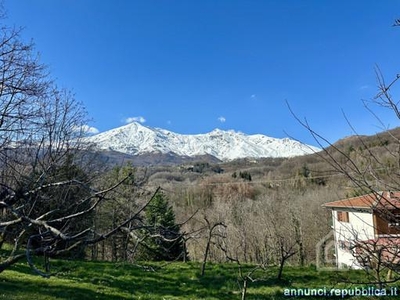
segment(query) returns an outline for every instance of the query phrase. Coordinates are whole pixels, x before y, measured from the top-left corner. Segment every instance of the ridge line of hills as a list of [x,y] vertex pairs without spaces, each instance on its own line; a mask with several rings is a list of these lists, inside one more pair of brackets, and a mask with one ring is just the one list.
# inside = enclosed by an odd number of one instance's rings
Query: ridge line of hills
[[317,147],[306,145],[298,141],[288,138],[277,139],[260,134],[249,135],[231,130],[228,131],[217,129],[205,134],[180,134],[163,129],[144,126],[136,122],[106,131],[86,138],[87,142],[92,143],[107,156],[115,158],[119,156],[123,159],[127,159],[134,158],[140,160],[148,161],[153,160],[159,163],[165,162],[170,163],[180,163],[186,161],[204,159],[211,162],[226,161],[231,161],[236,159],[251,158],[270,158],[293,157],[308,154],[310,154],[321,150]]

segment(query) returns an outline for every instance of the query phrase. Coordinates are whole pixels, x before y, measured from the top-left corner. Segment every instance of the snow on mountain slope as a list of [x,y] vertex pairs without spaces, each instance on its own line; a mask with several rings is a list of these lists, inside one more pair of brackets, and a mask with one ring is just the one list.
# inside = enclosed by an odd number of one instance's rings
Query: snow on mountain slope
[[209,133],[204,134],[188,135],[179,134],[163,129],[147,127],[135,122],[127,125],[104,132],[87,138],[89,142],[94,143],[99,149],[116,151],[133,155],[138,155],[151,152],[172,153],[183,156],[192,156],[209,154],[221,160],[229,160],[248,157],[256,158],[267,157],[292,157],[316,152],[321,150],[315,147],[306,145],[288,138],[278,139],[265,136],[260,134],[252,135],[248,135],[230,130],[226,131],[216,129]]

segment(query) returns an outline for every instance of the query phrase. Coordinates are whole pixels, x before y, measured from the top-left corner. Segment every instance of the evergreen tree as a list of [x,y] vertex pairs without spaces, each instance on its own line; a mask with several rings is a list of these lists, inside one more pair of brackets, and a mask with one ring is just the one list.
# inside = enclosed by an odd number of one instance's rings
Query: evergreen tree
[[142,235],[145,237],[139,254],[139,258],[144,260],[161,261],[183,260],[184,254],[184,241],[179,231],[180,231],[179,225],[175,224],[175,216],[171,206],[169,205],[168,200],[164,193],[160,192],[155,195],[155,196],[151,204],[145,211],[145,218],[146,230],[142,231]]
[[240,172],[239,175],[242,179],[250,181],[252,180],[251,174],[249,172],[245,171],[244,172]]

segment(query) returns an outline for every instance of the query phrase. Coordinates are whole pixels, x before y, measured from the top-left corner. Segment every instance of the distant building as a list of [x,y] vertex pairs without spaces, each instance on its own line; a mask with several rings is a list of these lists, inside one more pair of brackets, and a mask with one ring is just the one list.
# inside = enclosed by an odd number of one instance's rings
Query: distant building
[[346,267],[353,268],[366,268],[376,260],[391,263],[399,261],[400,254],[400,192],[379,192],[327,203],[322,206],[332,210],[332,218],[333,222],[332,227],[334,232],[336,264],[340,268]]

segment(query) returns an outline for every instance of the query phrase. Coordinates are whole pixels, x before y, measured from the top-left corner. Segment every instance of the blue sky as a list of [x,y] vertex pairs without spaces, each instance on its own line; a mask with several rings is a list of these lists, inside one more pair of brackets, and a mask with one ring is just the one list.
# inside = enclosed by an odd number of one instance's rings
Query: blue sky
[[[391,26],[396,18],[400,18],[400,0],[385,1],[277,0],[243,1],[225,0],[179,1],[83,0],[4,0],[8,16],[6,24],[25,27],[22,38],[34,41],[37,50],[59,85],[74,90],[77,99],[83,102],[93,122],[89,125],[103,131],[123,125],[126,121],[139,120],[145,125],[164,128],[180,133],[206,133],[216,128],[237,130],[248,134],[260,133],[274,137],[291,136],[305,142],[315,144],[310,136],[291,115],[286,105],[287,100],[299,118],[306,118],[312,126],[331,141],[353,134],[343,116],[343,110],[360,134],[372,134],[382,130],[381,125],[363,108],[362,99],[369,100],[377,93],[377,85],[374,69],[378,65],[388,81],[399,72],[400,29]],[[398,122],[390,111],[377,109],[386,126],[395,127]]]

